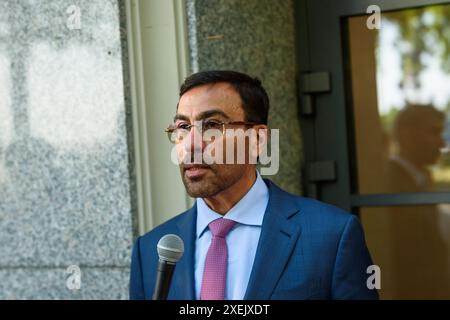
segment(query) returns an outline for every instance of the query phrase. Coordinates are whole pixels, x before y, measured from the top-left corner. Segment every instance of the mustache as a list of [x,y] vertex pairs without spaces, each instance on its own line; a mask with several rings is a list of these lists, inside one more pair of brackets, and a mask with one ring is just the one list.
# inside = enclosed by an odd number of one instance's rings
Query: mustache
[[180,166],[186,169],[193,167],[204,168],[208,168],[212,165],[210,165],[206,163],[202,153],[196,154],[198,153],[193,152],[185,155],[185,157],[179,162]]

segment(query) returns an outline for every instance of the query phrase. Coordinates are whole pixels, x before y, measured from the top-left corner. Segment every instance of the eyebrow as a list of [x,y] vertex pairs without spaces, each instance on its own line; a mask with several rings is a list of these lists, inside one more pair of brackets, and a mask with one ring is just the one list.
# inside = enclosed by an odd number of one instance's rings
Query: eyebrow
[[[196,116],[195,120],[200,120],[214,116],[220,116],[229,120],[231,119],[226,113],[221,110],[217,109],[212,109],[214,110],[210,110],[204,111],[200,113]],[[189,119],[187,116],[180,114],[176,114],[174,118],[174,121],[178,120],[182,120],[189,121]]]

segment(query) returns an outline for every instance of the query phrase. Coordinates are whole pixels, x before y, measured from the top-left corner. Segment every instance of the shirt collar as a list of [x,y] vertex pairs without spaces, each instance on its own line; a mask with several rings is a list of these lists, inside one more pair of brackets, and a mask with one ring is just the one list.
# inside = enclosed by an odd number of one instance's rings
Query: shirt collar
[[402,166],[412,177],[416,183],[418,187],[426,186],[427,182],[427,178],[426,174],[420,171],[413,163],[402,157],[398,155],[394,155],[390,157],[391,160],[396,162]]
[[[241,224],[255,226],[262,226],[262,222],[269,198],[268,189],[258,171],[256,171],[257,175],[255,182],[248,192],[224,215],[223,218],[233,220]],[[205,201],[201,198],[196,198],[197,208],[197,225],[196,231],[197,238],[201,237],[210,222],[223,217],[221,215],[209,208]]]

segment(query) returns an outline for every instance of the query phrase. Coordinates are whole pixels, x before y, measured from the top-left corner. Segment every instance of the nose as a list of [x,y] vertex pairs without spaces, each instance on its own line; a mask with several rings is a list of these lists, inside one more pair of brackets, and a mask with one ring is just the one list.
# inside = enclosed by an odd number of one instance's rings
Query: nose
[[201,123],[197,123],[192,126],[188,136],[185,138],[184,145],[185,151],[190,153],[194,153],[203,152],[205,145],[204,141],[203,140],[202,134],[200,133]]

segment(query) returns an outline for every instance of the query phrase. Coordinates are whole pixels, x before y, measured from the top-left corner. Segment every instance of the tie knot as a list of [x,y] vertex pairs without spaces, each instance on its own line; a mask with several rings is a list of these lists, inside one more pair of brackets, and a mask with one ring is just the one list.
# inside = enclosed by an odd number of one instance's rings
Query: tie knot
[[217,237],[224,238],[229,232],[236,223],[235,221],[227,219],[220,218],[213,221],[208,225],[211,232],[214,237]]

